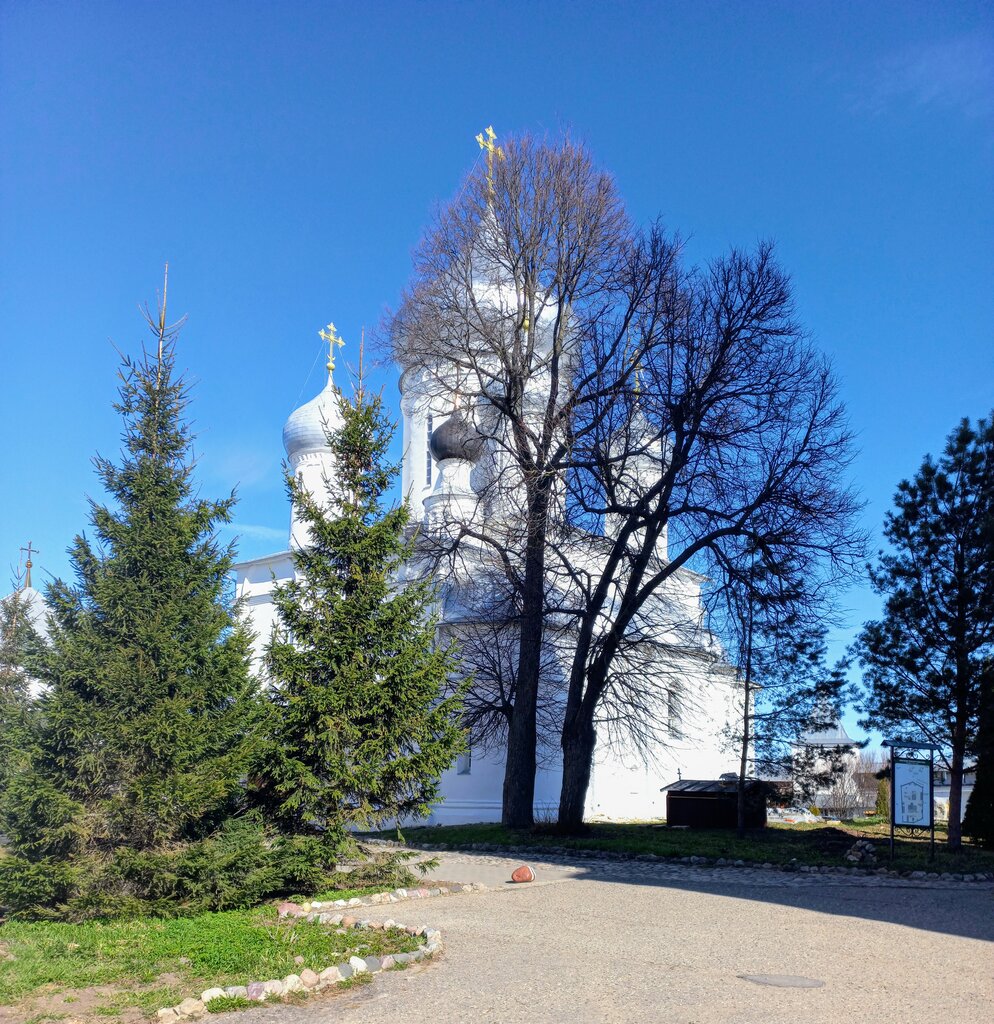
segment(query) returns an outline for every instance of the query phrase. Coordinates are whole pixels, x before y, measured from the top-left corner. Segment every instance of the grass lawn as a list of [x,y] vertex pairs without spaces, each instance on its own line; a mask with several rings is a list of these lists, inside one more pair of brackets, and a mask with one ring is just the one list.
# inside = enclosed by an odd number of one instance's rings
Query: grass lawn
[[[420,940],[403,932],[362,930],[338,935],[334,927],[296,919],[278,920],[273,906],[250,910],[205,914],[188,918],[95,922],[76,925],[58,922],[8,922],[0,926],[0,1019],[39,1023],[70,1018],[90,1021],[99,1019],[138,1020],[188,996],[197,996],[205,987],[236,985],[282,977],[308,967],[318,971],[355,955],[362,956],[414,951]],[[344,898],[345,892],[325,893],[325,899]],[[7,1017],[2,1007],[16,1007],[19,1012]]]
[[[782,864],[845,865],[844,854],[858,838],[871,839],[878,847],[878,864],[888,866],[889,825],[877,817],[860,821],[810,824],[773,824],[765,829],[751,830],[740,840],[733,830],[669,829],[663,823],[591,824],[583,837],[558,836],[549,826],[538,826],[532,831],[512,831],[498,824],[485,824],[408,828],[403,831],[404,840],[413,845],[420,843],[462,845],[479,843],[502,846],[554,847],[634,853],[650,853],[666,857],[700,856]],[[945,829],[936,827],[936,861],[928,861],[928,839],[897,838],[894,869],[974,873],[980,871],[994,871],[994,852],[967,845],[957,854],[945,850]],[[395,838],[397,833],[383,833],[383,838]]]

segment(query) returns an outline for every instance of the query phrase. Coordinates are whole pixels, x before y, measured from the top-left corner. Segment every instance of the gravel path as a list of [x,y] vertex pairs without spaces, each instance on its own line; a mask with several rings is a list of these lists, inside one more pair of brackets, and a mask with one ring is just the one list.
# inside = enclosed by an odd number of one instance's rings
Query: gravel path
[[[673,1022],[677,1024],[842,1024],[859,1021],[900,1024],[932,1018],[948,1024],[989,1024],[994,1017],[994,884],[786,873],[756,869],[706,869],[678,865],[608,861],[532,861],[538,880],[526,886],[504,884],[518,860],[485,854],[443,853],[435,878],[483,882],[496,888],[486,893],[436,898],[363,911],[366,916],[442,927],[446,945],[441,959],[403,972],[378,975],[370,986],[292,1006],[253,1009],[250,1024],[395,1024],[405,1020],[443,1024],[598,1024],[602,1022]],[[823,983],[818,987],[782,987],[745,980],[743,974],[770,981],[782,976]]]

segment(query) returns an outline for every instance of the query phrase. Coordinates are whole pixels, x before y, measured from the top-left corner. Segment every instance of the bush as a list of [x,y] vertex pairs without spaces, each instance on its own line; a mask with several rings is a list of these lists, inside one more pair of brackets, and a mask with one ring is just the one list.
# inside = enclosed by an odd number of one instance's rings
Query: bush
[[422,877],[439,865],[436,857],[410,864],[417,854],[409,851],[371,851],[368,847],[360,846],[358,850],[359,858],[348,871],[338,871],[327,880],[332,888],[355,889],[381,886],[385,889],[405,888],[419,884]]
[[310,894],[328,886],[335,868],[335,851],[317,837],[285,837],[272,834],[258,815],[253,814],[227,821],[214,835],[202,840],[159,851],[135,851],[126,847],[106,856],[89,855],[58,863],[47,861],[32,863],[17,857],[0,861],[0,903],[13,916],[28,918],[59,918],[74,921],[151,915],[169,917],[212,911],[248,908],[268,899],[302,891]]
[[18,857],[5,857],[0,860],[0,911],[9,917],[36,916],[34,912],[37,908],[50,907],[58,904],[65,900],[71,888],[71,874],[64,864],[52,861],[30,862]]
[[875,807],[874,813],[889,819],[891,811],[890,802],[890,784],[888,779],[885,778],[878,781]]

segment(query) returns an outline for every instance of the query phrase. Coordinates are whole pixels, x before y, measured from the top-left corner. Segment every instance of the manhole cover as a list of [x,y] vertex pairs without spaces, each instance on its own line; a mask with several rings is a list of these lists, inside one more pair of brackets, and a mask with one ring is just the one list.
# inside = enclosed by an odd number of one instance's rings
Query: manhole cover
[[825,986],[823,981],[802,976],[762,974],[755,975],[739,975],[740,978],[756,984],[776,987],[795,988],[819,988]]

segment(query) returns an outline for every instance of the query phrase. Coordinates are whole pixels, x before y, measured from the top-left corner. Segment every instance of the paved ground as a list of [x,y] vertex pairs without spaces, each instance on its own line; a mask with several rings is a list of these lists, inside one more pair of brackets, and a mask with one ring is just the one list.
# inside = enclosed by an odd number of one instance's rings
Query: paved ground
[[[456,881],[480,881],[499,887],[493,892],[442,897],[362,911],[371,918],[437,925],[443,930],[446,948],[442,958],[407,971],[377,975],[373,984],[349,993],[314,999],[302,1007],[262,1008],[251,1013],[251,1024],[392,1024],[408,1020],[426,1024],[546,1024],[620,1022],[691,1024],[843,1024],[866,1021],[883,1024],[930,1020],[951,1024],[994,1021],[994,885],[800,875],[747,869],[710,869],[625,862],[585,862],[576,866],[531,861],[539,877],[532,885],[503,885],[517,861],[487,855],[445,854],[435,878]],[[789,975],[825,983],[816,989],[771,987],[742,979],[741,975]]]

